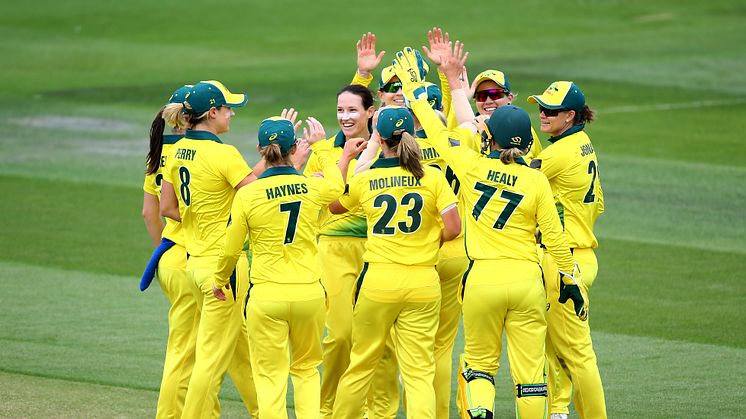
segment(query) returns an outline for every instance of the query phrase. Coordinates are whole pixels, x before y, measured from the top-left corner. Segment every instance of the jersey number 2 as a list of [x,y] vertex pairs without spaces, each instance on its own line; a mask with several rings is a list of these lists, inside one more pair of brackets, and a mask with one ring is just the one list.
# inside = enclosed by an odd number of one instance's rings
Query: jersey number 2
[[[498,217],[493,227],[495,229],[502,230],[523,198],[523,195],[512,192],[503,189],[500,194],[500,198],[507,200],[508,202]],[[478,220],[482,212],[493,196],[499,189],[481,182],[477,182],[474,189],[482,193],[482,195],[475,204],[472,214],[475,220]]]
[[597,166],[595,160],[590,160],[588,168],[588,174],[592,174],[592,179],[589,190],[588,190],[583,202],[586,203],[593,203],[595,200],[594,186],[597,175]]
[[289,212],[288,223],[286,229],[284,241],[283,245],[291,244],[294,242],[302,201],[293,201],[280,204],[280,212]]

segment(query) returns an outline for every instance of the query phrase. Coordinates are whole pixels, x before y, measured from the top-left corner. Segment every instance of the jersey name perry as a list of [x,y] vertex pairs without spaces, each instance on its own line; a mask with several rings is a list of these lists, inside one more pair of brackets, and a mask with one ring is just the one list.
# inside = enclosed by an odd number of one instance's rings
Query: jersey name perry
[[274,187],[265,189],[266,195],[268,200],[282,197],[291,195],[308,194],[308,189],[306,183],[296,183],[294,184],[287,184],[281,185]]
[[486,178],[491,181],[509,186],[515,186],[518,177],[519,176],[497,171],[489,170],[488,171]]
[[391,177],[372,179],[369,182],[370,191],[395,187],[404,187],[421,186],[420,178],[419,180],[414,176],[393,176]]
[[196,155],[196,150],[190,149],[188,149],[178,148],[176,153],[175,158],[182,160],[188,160],[193,161]]

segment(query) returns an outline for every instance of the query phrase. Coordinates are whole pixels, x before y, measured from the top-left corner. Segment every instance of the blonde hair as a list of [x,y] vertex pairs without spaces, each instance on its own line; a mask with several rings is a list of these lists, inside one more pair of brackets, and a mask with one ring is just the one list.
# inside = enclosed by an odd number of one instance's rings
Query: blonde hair
[[396,154],[400,161],[400,166],[414,175],[418,180],[424,176],[424,169],[420,160],[420,148],[416,139],[410,134],[406,132],[402,132],[400,140],[390,139],[385,140],[386,145]]
[[525,149],[520,149],[516,147],[516,148],[501,149],[497,148],[500,152],[500,158],[501,162],[505,164],[509,164],[514,162],[516,158],[520,157],[526,154],[527,150]]
[[289,157],[290,153],[295,146],[283,154],[280,147],[276,142],[261,148],[260,153],[264,159],[267,165],[271,166],[284,165],[293,165]]
[[176,129],[185,129],[190,126],[194,126],[206,119],[209,111],[205,112],[198,116],[183,112],[187,109],[191,109],[190,105],[186,102],[181,103],[170,103],[163,108],[162,116],[166,124]]

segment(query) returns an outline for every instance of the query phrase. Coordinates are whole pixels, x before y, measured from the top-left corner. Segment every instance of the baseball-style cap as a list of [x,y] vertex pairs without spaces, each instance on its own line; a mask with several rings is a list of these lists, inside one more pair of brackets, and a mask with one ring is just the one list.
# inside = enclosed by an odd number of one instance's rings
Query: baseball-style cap
[[193,85],[184,85],[172,93],[167,103],[183,103],[187,95],[193,87]]
[[397,107],[393,106],[383,108],[379,113],[376,128],[383,139],[391,139],[402,134],[404,131],[414,136],[414,121],[412,115],[409,110],[403,107]]
[[507,105],[497,108],[486,122],[486,132],[487,138],[491,138],[501,147],[505,149],[517,147],[523,149],[530,147],[533,140],[531,129],[531,122],[528,113],[524,110],[513,105]]
[[214,80],[202,81],[193,86],[191,90],[186,96],[184,100],[186,113],[198,115],[208,111],[213,107],[219,107],[223,106],[234,107],[240,107],[245,105],[248,97],[244,94],[237,94],[231,93],[221,82]]
[[555,81],[540,95],[533,95],[528,97],[527,100],[530,103],[537,103],[546,108],[551,109],[565,109],[581,111],[585,105],[585,97],[581,90],[571,81]]
[[279,117],[275,117],[267,118],[261,122],[258,132],[259,143],[260,147],[265,147],[271,144],[275,143],[279,145],[282,152],[288,152],[296,143],[295,128],[290,120]]
[[396,76],[393,66],[389,66],[382,69],[379,81],[379,90],[383,88],[383,86],[384,86],[390,82],[392,78]]
[[510,93],[510,86],[507,78],[504,73],[498,70],[485,70],[477,75],[473,82],[472,86],[472,90],[476,91],[477,86],[484,81],[491,80],[498,84],[498,86]]

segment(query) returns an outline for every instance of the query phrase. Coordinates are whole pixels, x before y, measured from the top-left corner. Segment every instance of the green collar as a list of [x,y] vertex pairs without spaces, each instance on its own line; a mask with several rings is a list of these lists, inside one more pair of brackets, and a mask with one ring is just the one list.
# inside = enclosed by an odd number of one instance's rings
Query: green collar
[[[500,159],[500,154],[501,154],[499,150],[494,150],[485,157],[495,159]],[[528,166],[525,161],[523,157],[516,157],[514,161],[519,164],[526,166]]]
[[335,135],[334,146],[335,147],[344,147],[344,146],[346,139],[344,134],[341,130]]
[[427,138],[427,135],[424,129],[420,129],[415,132],[415,137],[418,138]]
[[396,167],[400,166],[400,161],[398,157],[393,157],[389,158],[380,158],[370,167],[371,169],[376,168],[385,168]]
[[563,138],[573,134],[581,131],[584,129],[585,123],[580,123],[582,124],[578,124],[574,125],[570,128],[561,134],[555,137],[551,137],[547,140],[551,143],[554,143],[559,140]]
[[184,138],[184,134],[164,134],[163,137],[163,144],[175,144],[179,139]]
[[275,166],[266,169],[258,178],[260,179],[272,176],[279,175],[300,175],[294,167],[288,166]]
[[188,129],[183,137],[195,140],[209,140],[217,142],[222,144],[222,141],[214,134],[208,131],[198,130],[194,130]]

